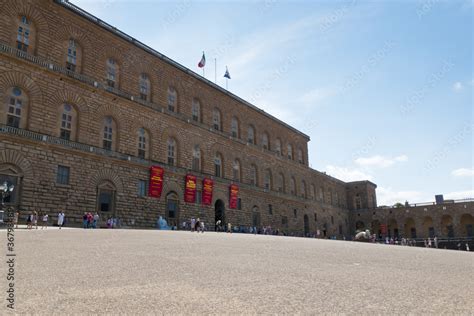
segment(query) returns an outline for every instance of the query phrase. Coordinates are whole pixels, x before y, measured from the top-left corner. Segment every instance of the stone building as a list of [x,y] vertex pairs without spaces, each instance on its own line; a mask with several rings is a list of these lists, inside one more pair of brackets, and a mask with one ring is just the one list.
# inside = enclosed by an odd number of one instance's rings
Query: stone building
[[[330,237],[353,234],[352,211],[376,207],[375,184],[367,181],[346,183],[310,168],[308,164],[308,136],[211,82],[133,38],[66,1],[56,0],[0,0],[0,101],[0,180],[15,184],[16,190],[6,203],[27,212],[36,210],[53,214],[64,208],[69,224],[79,223],[85,211],[99,212],[103,220],[110,217],[119,218],[124,227],[154,227],[160,215],[176,226],[192,217],[199,217],[212,229],[217,219],[237,225],[252,226],[269,226],[296,235],[321,233]],[[160,197],[149,196],[151,166],[160,167],[163,172]],[[196,177],[195,202],[185,202],[185,179],[188,174]],[[212,199],[208,206],[201,199],[204,179],[213,180]],[[231,185],[238,186],[237,204],[231,207],[229,194]]]

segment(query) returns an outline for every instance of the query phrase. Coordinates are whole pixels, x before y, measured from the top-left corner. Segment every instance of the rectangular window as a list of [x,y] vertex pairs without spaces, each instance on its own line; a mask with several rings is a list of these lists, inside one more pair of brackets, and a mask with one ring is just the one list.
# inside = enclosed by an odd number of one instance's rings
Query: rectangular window
[[297,211],[298,210],[294,209],[294,218],[297,218]]
[[141,149],[138,149],[138,157],[142,159],[145,159],[145,152],[146,154],[145,150]]
[[242,203],[241,198],[238,198],[237,203],[237,209],[240,210],[242,209]]
[[69,130],[61,129],[60,134],[60,138],[66,140],[70,140],[71,132]]
[[139,180],[138,183],[138,194],[140,197],[144,197],[146,196],[146,192],[147,182],[146,180]]
[[108,140],[105,140],[104,138],[103,143],[103,148],[110,151],[111,149],[112,151],[112,142]]
[[343,234],[343,230],[342,225],[339,225],[339,234],[342,235]]
[[317,221],[317,213],[314,213],[314,221]]
[[197,190],[196,193],[196,202],[197,204],[201,204],[202,202],[202,192],[201,190]]
[[69,180],[70,168],[65,166],[58,165],[57,174],[57,183],[60,184],[67,185],[69,184]]
[[273,211],[272,206],[271,204],[268,204],[268,211],[269,215],[273,215]]
[[282,216],[281,221],[282,226],[286,228],[288,227],[288,218],[286,216]]
[[20,118],[16,116],[8,115],[7,120],[7,125],[15,128],[19,128],[20,124]]

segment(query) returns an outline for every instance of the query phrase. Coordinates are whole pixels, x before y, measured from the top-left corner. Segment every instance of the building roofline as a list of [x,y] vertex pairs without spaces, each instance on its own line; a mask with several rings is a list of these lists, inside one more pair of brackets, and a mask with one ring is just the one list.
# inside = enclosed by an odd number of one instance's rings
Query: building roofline
[[175,67],[198,80],[202,81],[220,92],[240,102],[259,113],[269,118],[305,138],[309,141],[310,137],[302,132],[261,109],[247,101],[223,88],[209,80],[199,75],[190,69],[182,65],[145,44],[123,32],[86,11],[66,0],[53,0],[56,3],[101,27],[119,37],[131,43],[137,47]]
[[374,186],[376,189],[377,187],[378,186],[374,183],[368,180],[362,180],[360,181],[355,181],[347,182],[345,183],[349,185],[354,184],[370,184]]

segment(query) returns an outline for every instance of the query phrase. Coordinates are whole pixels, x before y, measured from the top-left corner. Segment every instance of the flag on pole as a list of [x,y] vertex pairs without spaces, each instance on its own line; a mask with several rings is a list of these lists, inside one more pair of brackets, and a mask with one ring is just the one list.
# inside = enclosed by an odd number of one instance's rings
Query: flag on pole
[[226,67],[226,71],[224,75],[225,78],[231,79],[231,77],[227,68],[227,65]]
[[198,67],[201,68],[203,68],[205,66],[206,62],[204,51],[203,50],[203,54],[201,59],[199,63],[198,62]]

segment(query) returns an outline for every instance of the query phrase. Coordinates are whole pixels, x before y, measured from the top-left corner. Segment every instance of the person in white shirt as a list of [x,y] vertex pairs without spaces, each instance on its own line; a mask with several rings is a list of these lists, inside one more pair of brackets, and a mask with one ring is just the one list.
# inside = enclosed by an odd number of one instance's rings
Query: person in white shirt
[[44,214],[42,218],[42,229],[46,229],[45,228],[47,229],[48,223],[48,214]]
[[61,229],[63,225],[64,221],[64,219],[65,215],[63,211],[60,211],[59,215],[58,213],[58,219],[57,223],[59,227],[59,229]]

